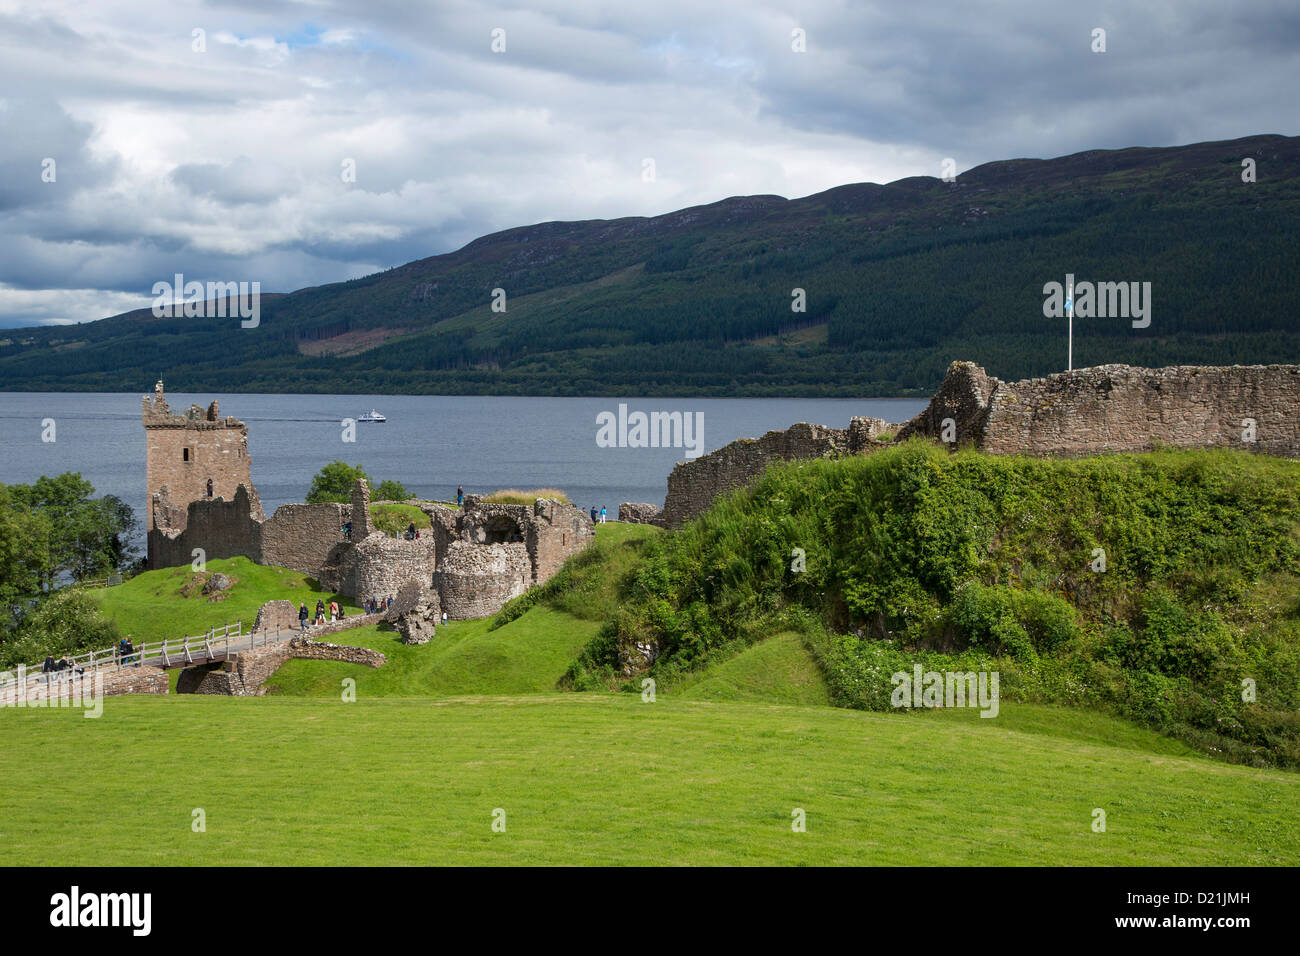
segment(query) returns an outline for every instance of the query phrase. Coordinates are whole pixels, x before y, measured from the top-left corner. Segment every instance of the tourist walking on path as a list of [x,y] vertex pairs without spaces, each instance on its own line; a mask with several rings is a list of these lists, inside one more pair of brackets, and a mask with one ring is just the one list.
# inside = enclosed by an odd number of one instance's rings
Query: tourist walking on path
[[331,600],[329,607],[330,621],[337,621],[339,617],[339,606],[337,602]]
[[306,631],[308,625],[309,612],[307,607],[304,602],[300,607],[298,614],[300,625],[300,630]]
[[322,599],[318,599],[315,610],[315,622],[318,624],[324,623],[325,607]]

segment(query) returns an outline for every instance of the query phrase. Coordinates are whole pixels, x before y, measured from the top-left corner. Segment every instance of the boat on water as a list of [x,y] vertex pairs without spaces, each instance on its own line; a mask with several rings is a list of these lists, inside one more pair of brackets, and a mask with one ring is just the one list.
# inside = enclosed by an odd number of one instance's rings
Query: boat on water
[[385,416],[372,409],[369,413],[364,414],[357,419],[358,422],[369,423],[383,423],[387,420]]

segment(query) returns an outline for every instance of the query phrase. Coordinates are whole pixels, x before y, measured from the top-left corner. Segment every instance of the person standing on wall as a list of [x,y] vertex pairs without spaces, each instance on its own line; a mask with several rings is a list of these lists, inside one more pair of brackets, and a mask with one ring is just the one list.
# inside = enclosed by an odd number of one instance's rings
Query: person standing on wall
[[460,507],[463,505],[463,500],[464,494],[462,485],[458,485],[457,492],[456,491],[457,499],[457,506]]

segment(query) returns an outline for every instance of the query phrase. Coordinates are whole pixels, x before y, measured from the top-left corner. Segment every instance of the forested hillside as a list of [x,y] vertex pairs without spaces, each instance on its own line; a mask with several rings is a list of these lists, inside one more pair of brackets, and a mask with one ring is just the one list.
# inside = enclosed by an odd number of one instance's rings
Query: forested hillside
[[[929,393],[953,358],[975,359],[1000,378],[1013,379],[1059,370],[1065,362],[1065,320],[1043,317],[1044,283],[1079,280],[1152,283],[1151,323],[1141,330],[1122,318],[1076,320],[1075,364],[1220,364],[1300,361],[1300,228],[1300,137],[1261,136],[1163,149],[1095,151],[1049,160],[1014,160],[978,166],[949,183],[931,177],[846,186],[794,201],[772,196],[735,198],[654,218],[539,224],[487,236],[459,250],[351,281],[263,299],[260,326],[241,330],[238,319],[154,319],[147,310],[83,325],[0,332],[0,371],[4,389],[146,390],[161,370],[186,390],[541,394],[896,395]],[[1244,158],[1255,159],[1257,182],[1242,182]],[[493,289],[505,290],[505,312],[492,311]],[[791,311],[795,289],[804,289],[806,311]]]

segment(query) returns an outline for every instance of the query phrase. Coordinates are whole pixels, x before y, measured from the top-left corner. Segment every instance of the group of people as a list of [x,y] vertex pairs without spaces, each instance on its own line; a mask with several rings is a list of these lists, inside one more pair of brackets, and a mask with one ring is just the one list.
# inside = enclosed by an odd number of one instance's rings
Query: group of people
[[591,506],[590,511],[590,516],[593,523],[606,523],[607,517],[606,507],[602,506],[598,511],[595,506]]
[[50,655],[45,658],[42,667],[42,673],[46,675],[46,681],[63,676],[63,672],[73,671],[77,674],[84,674],[84,668],[76,667],[62,654],[57,661]]
[[382,599],[377,596],[367,599],[363,605],[365,614],[380,613],[391,607],[394,599],[392,594],[385,599]]
[[300,605],[298,616],[301,630],[306,630],[310,623],[323,624],[327,621],[338,621],[344,619],[345,609],[336,601],[331,601],[327,607],[322,599],[317,599],[314,618],[310,615],[306,604]]

